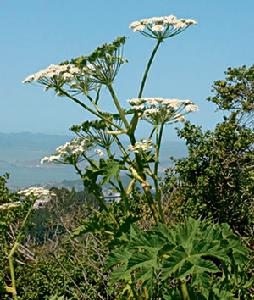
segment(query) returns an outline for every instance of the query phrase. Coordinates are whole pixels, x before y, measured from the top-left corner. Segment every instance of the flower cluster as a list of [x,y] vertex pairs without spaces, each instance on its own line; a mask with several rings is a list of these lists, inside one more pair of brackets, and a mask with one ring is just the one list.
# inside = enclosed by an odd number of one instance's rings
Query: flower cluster
[[62,145],[57,148],[55,153],[48,157],[48,156],[44,157],[41,161],[42,164],[45,163],[59,162],[62,163],[78,162],[79,158],[89,149],[93,146],[91,139],[83,137],[78,137],[73,139],[69,142],[67,142],[63,145]]
[[198,106],[194,104],[189,100],[170,99],[160,98],[133,98],[128,100],[133,109],[139,113],[140,118],[144,119],[154,124],[158,124],[181,121],[185,121],[184,115],[188,113],[196,111],[198,108]]
[[192,25],[196,25],[198,23],[194,20],[190,19],[178,19],[174,16],[173,15],[169,15],[169,16],[158,17],[154,17],[137,21],[132,22],[129,26],[134,32],[140,32],[144,35],[149,37],[163,39],[175,36],[176,35],[183,31],[188,27]]
[[31,187],[24,190],[21,190],[17,193],[21,195],[21,196],[28,197],[33,196],[37,198],[48,198],[53,196],[54,194],[47,189],[46,189],[42,187]]
[[36,199],[36,200],[33,205],[33,208],[36,209],[43,207],[48,204],[53,197],[56,197],[56,194],[47,189],[46,189],[42,187],[31,187],[20,191],[17,193],[24,197],[35,197]]
[[119,37],[110,44],[105,44],[99,47],[88,56],[81,56],[68,61],[66,61],[60,64],[53,64],[46,68],[34,74],[30,75],[21,82],[25,83],[38,82],[46,87],[45,91],[52,87],[60,97],[63,93],[64,86],[68,88],[68,93],[78,94],[83,92],[86,96],[92,91],[97,91],[101,84],[107,84],[112,82],[117,74],[121,64],[128,62],[122,57],[122,48],[125,42],[125,37]]
[[147,140],[143,139],[140,141],[135,143],[135,145],[130,145],[128,149],[131,152],[137,153],[142,152],[144,152],[148,150],[153,148],[153,145],[151,140]]
[[0,211],[3,210],[7,210],[16,208],[20,206],[22,204],[19,202],[15,202],[11,203],[4,203],[0,205]]
[[82,70],[78,68],[73,64],[66,64],[58,65],[52,64],[45,69],[44,69],[34,74],[28,76],[23,82],[24,83],[29,83],[33,81],[40,81],[54,79],[52,78],[57,77],[61,76],[64,80],[73,80],[77,75],[81,75]]
[[73,63],[64,63],[59,65],[53,64],[46,68],[34,74],[30,75],[21,82],[26,83],[30,83],[34,81],[38,82],[45,86],[45,91],[51,88],[55,90],[58,95],[62,94],[61,88],[62,90],[66,84],[67,85],[69,94],[70,93],[78,94],[83,92],[86,96],[89,92],[97,89],[97,85],[93,82],[90,74],[94,69],[93,65],[89,64],[81,68],[77,66]]

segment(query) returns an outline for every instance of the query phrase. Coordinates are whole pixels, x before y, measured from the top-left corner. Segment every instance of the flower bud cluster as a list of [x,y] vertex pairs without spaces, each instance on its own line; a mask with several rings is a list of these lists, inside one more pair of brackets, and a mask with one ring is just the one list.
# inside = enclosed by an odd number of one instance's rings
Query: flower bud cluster
[[162,39],[174,36],[174,35],[178,34],[184,30],[188,27],[192,25],[196,25],[198,23],[194,20],[190,19],[177,19],[174,15],[170,15],[168,16],[158,17],[154,17],[132,22],[129,26],[134,32],[141,32],[143,35],[148,36],[154,38],[162,38]]

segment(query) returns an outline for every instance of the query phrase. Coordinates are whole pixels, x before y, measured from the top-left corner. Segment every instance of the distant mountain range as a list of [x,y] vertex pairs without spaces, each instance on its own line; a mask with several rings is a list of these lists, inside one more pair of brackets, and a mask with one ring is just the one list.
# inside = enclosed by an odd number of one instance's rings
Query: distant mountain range
[[[20,133],[0,133],[0,174],[7,172],[10,174],[9,185],[12,188],[19,188],[33,185],[62,186],[71,187],[73,182],[73,186],[80,186],[78,180],[79,178],[72,166],[60,165],[40,165],[40,159],[54,152],[57,147],[70,140],[73,136],[61,135],[39,134],[25,132]],[[162,171],[170,165],[169,157],[173,156],[178,158],[186,156],[186,147],[183,142],[177,141],[169,144],[165,143],[162,148],[161,155],[160,170]]]

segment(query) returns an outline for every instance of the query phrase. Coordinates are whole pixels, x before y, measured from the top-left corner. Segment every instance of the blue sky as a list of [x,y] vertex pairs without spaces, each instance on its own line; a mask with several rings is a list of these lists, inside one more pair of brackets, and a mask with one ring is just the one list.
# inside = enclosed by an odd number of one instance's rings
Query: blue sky
[[[26,76],[48,66],[83,54],[89,54],[94,48],[103,43],[112,41],[116,36],[124,35],[128,37],[124,55],[129,59],[129,64],[122,67],[115,87],[120,98],[124,102],[128,99],[136,96],[140,78],[155,41],[143,37],[139,34],[131,32],[128,28],[130,22],[147,17],[168,15],[173,14],[180,18],[192,18],[198,20],[198,25],[194,26],[172,39],[168,39],[162,46],[157,57],[148,81],[144,96],[148,97],[189,98],[199,105],[200,110],[190,117],[192,122],[202,125],[205,129],[212,128],[221,118],[221,114],[214,113],[215,107],[206,101],[211,89],[212,82],[224,77],[224,72],[228,66],[252,65],[253,61],[254,37],[254,0],[238,1],[234,0],[153,0],[95,0],[91,1],[81,0],[46,0],[6,1],[2,0],[0,12],[0,36],[1,40],[0,55],[0,132],[17,132],[24,131],[66,134],[71,124],[78,124],[90,116],[74,104],[49,92],[45,93],[40,86],[24,85],[21,82]],[[110,99],[105,96],[105,107],[111,108]]]

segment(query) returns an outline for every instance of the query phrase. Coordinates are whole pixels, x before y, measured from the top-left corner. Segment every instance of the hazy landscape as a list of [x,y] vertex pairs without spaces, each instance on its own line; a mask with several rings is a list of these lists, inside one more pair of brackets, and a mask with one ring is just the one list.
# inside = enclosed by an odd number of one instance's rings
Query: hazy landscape
[[[66,135],[56,135],[25,132],[19,133],[0,133],[0,174],[7,172],[10,174],[9,185],[12,189],[35,185],[63,186],[68,187],[73,185],[77,187],[77,182],[79,178],[75,173],[73,166],[51,164],[41,165],[40,159],[47,155],[53,153],[58,146],[63,144],[71,139],[73,137]],[[169,166],[170,162],[168,157],[173,156],[178,158],[186,155],[186,149],[183,142],[176,141],[172,143],[165,143],[162,148],[161,159],[161,171]]]

